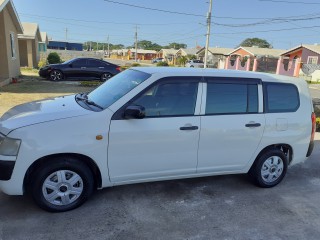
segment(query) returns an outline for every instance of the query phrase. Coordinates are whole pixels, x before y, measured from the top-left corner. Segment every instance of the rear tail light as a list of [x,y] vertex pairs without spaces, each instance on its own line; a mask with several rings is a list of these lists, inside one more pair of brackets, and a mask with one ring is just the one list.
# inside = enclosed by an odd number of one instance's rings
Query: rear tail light
[[312,125],[312,130],[311,135],[310,142],[306,157],[309,157],[311,154],[313,150],[314,146],[314,140],[316,128],[316,117],[315,113],[312,113],[311,117]]
[[316,128],[316,116],[314,112],[313,112],[311,116],[312,124],[311,140],[312,142],[314,139]]
[[121,67],[117,67],[116,69],[117,71],[121,71]]

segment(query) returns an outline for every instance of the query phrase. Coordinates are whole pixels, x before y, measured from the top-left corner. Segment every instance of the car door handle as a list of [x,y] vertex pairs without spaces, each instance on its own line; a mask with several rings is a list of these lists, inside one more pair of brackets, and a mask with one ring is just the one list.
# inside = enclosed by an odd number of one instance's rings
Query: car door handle
[[86,67],[81,67],[81,69],[86,69]]
[[246,127],[259,127],[262,125],[259,123],[249,123],[244,126]]
[[198,128],[198,126],[188,126],[184,127],[180,127],[180,130],[197,130]]
[[99,67],[99,69],[105,68],[103,67]]

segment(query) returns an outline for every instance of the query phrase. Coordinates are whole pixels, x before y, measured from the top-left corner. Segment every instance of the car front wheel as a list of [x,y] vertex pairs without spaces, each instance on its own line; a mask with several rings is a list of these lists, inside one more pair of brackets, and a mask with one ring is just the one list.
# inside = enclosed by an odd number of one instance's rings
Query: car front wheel
[[50,72],[50,80],[53,81],[59,81],[63,79],[63,76],[61,71],[57,70],[54,70]]
[[80,206],[87,200],[92,193],[94,188],[94,182],[92,172],[86,164],[74,158],[67,157],[58,158],[52,159],[51,163],[44,164],[35,171],[32,177],[33,181],[31,184],[31,189],[32,197],[39,207],[51,212],[61,212],[71,210]]
[[249,175],[256,185],[261,187],[268,188],[275,186],[280,183],[286,174],[288,165],[288,160],[285,154],[281,150],[277,149],[273,149],[266,152],[259,157],[253,165],[249,171]]

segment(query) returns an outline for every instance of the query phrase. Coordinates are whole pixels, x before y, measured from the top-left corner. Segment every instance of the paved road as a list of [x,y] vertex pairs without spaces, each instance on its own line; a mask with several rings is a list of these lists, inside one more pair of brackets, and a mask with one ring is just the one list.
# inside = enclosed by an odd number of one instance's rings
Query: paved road
[[39,239],[93,239],[97,240],[112,239],[208,239],[247,239],[302,240],[319,240],[320,230],[320,141],[318,140],[312,156],[303,164],[291,167],[284,181],[276,187],[271,189],[264,189],[258,188],[249,183],[245,175],[231,176],[222,176],[121,186],[99,191],[84,205],[80,208],[67,213],[51,214],[38,209],[28,197],[8,196],[0,193],[0,240]]

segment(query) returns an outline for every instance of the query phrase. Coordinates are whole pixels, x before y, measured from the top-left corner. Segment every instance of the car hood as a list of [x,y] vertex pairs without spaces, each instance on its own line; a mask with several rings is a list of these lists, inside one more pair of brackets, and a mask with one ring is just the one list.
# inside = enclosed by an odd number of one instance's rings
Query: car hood
[[0,119],[0,132],[6,135],[10,133],[13,130],[23,127],[40,123],[45,122],[61,119],[79,116],[88,114],[92,111],[82,108],[75,100],[75,94],[70,96],[52,98],[39,101],[36,101],[20,105],[14,107],[4,114]]

